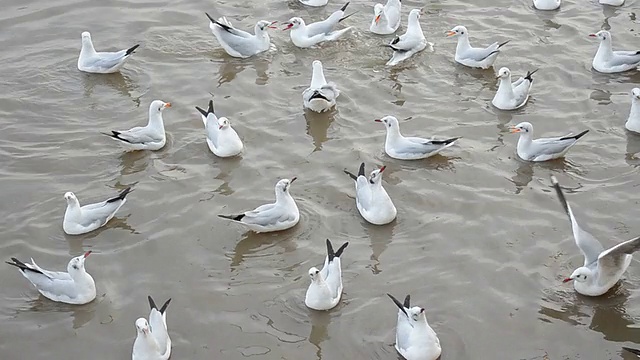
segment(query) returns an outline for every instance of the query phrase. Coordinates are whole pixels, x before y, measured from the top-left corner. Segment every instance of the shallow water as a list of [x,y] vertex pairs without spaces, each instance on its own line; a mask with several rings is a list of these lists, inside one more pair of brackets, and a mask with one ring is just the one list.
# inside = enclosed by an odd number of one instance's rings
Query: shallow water
[[[640,74],[600,75],[590,69],[597,44],[586,35],[602,28],[612,29],[615,49],[636,48],[638,0],[629,0],[623,8],[604,8],[593,1],[565,0],[560,12],[535,12],[528,1],[428,1],[421,23],[434,52],[424,52],[395,70],[383,67],[390,53],[379,45],[389,39],[368,34],[373,2],[353,1],[349,9],[360,11],[345,22],[357,29],[342,41],[309,50],[295,49],[284,31],[271,32],[277,51],[249,60],[232,59],[224,53],[209,30],[204,10],[215,16],[226,14],[237,27],[252,29],[258,19],[285,21],[295,14],[317,21],[343,4],[332,0],[326,8],[310,9],[286,1],[112,1],[103,3],[66,0],[30,2],[6,0],[0,17],[1,73],[4,96],[0,97],[0,184],[3,257],[35,258],[42,267],[63,269],[69,258],[91,248],[94,252],[85,265],[97,282],[98,299],[87,306],[71,307],[44,300],[12,267],[0,271],[0,357],[4,359],[129,359],[135,334],[134,319],[148,314],[147,294],[160,302],[173,297],[168,316],[174,359],[397,359],[393,345],[396,308],[384,293],[411,294],[414,303],[427,309],[429,321],[443,342],[443,359],[630,359],[619,346],[640,344],[640,263],[635,259],[620,286],[603,298],[587,299],[559,281],[582,262],[559,202],[549,186],[548,175],[556,173],[581,221],[607,246],[637,235],[640,137],[624,131],[632,88],[640,82]],[[538,67],[530,104],[513,113],[498,112],[489,105],[496,88],[495,71],[469,70],[453,63],[454,41],[443,34],[458,23],[468,26],[473,45],[510,39],[495,67],[507,66],[517,75]],[[273,186],[279,178],[299,176],[290,189],[303,214],[299,225],[284,233],[256,235],[215,215],[251,208],[273,199]],[[338,245],[350,241],[342,259],[345,291],[341,305],[328,313],[311,313],[303,304],[308,268],[323,262],[325,237]],[[384,228],[365,224],[355,209],[353,184],[342,169],[356,170],[362,160],[369,168],[385,164],[384,185],[398,207],[398,220]],[[126,204],[104,229],[82,236],[65,236],[61,229],[65,191],[74,191],[82,203],[112,195],[127,186],[135,187]],[[384,128],[372,120],[387,114],[398,116],[405,135],[464,136],[458,145],[429,160],[412,162],[392,160],[383,153]],[[532,121],[538,135],[559,135],[569,131],[591,130],[562,161],[531,165],[515,159],[516,137],[507,128],[521,121]],[[158,98],[174,104],[163,114],[170,141],[162,151],[127,153],[99,132],[144,124],[149,103]],[[221,160],[208,153],[200,118],[193,106],[205,106],[212,93],[219,113],[229,117],[248,148],[241,159]],[[76,68],[81,31],[90,30],[97,49],[114,49],[143,44],[120,74],[102,76],[82,74]],[[327,79],[337,82],[342,92],[335,112],[319,116],[304,113],[300,93],[308,85],[312,60],[322,59]],[[410,9],[425,3],[404,0],[403,24]]]

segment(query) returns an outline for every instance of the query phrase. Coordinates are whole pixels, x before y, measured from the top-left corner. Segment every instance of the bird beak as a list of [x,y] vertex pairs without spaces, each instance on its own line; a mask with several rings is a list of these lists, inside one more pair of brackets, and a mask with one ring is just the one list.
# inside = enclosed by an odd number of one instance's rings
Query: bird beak
[[294,182],[297,178],[298,177],[294,177],[290,180],[290,184]]
[[380,19],[380,15],[377,15],[375,18],[375,23],[377,24],[378,23]]
[[277,29],[277,27],[272,25],[275,25],[277,22],[278,21],[274,21],[266,27],[273,29]]
[[382,122],[382,120],[380,119],[376,119],[373,121],[378,122]]
[[165,109],[166,108],[170,108],[172,106],[171,103],[168,102],[164,104]]
[[447,31],[446,35],[449,37],[452,36],[456,35],[456,32],[449,30],[451,31]]
[[569,282],[573,280],[572,278],[565,278],[563,281],[563,283],[565,283]]
[[90,249],[89,251],[87,251],[84,255],[85,260],[92,252]]
[[597,37],[597,35],[592,33],[592,34],[587,35],[590,37]]
[[510,129],[510,133],[518,133],[522,131],[518,128],[513,127],[511,128]]
[[380,171],[381,174],[386,168],[386,166],[382,166],[379,171]]
[[283,29],[281,30],[285,31],[291,29],[293,26],[293,24],[289,22],[290,23],[287,23],[283,24],[287,26]]

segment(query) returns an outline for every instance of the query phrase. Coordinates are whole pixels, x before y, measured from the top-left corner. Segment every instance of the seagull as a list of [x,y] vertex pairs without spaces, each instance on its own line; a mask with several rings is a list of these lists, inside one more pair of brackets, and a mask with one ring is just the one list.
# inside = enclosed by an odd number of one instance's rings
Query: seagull
[[327,111],[336,105],[336,99],[340,94],[340,92],[334,83],[327,83],[327,82],[324,76],[322,63],[318,60],[314,60],[312,64],[313,72],[310,87],[303,91],[302,95],[303,99],[304,107],[318,113]]
[[551,182],[562,205],[571,222],[573,234],[576,244],[584,256],[584,265],[578,268],[567,278],[562,281],[565,283],[574,280],[574,287],[577,292],[586,296],[599,296],[604,294],[616,284],[629,266],[632,260],[632,254],[640,248],[640,236],[624,242],[605,250],[601,243],[592,235],[579,226],[559,184],[555,176],[551,176]]
[[636,355],[639,357],[640,357],[640,350],[632,348],[626,347],[622,347],[623,350],[627,350],[626,351]]
[[625,128],[631,132],[640,133],[640,88],[633,88],[631,94],[632,102],[630,111],[629,116],[625,124]]
[[527,122],[522,122],[510,128],[510,132],[520,134],[517,146],[517,153],[520,158],[526,161],[539,162],[560,158],[564,156],[567,152],[580,138],[586,134],[590,130],[585,130],[576,135],[568,134],[562,137],[556,137],[533,139],[533,127],[531,123]]
[[619,6],[623,5],[625,1],[623,0],[599,0],[599,3],[605,5],[615,6]]
[[555,10],[559,8],[561,4],[561,0],[533,0],[533,7],[539,10]]
[[310,308],[316,310],[329,310],[335,307],[341,299],[343,288],[341,270],[341,263],[340,256],[349,243],[344,243],[335,253],[329,238],[326,240],[327,254],[322,270],[318,270],[315,266],[309,269],[309,275],[311,279],[311,283],[307,290],[305,298],[305,305]]
[[230,157],[238,155],[243,151],[243,144],[237,133],[231,126],[229,120],[225,117],[218,118],[214,112],[213,100],[210,100],[208,110],[206,111],[198,106],[194,107],[200,112],[206,131],[206,141],[210,151],[219,157]]
[[166,310],[171,300],[171,298],[166,301],[159,310],[151,296],[148,297],[150,308],[149,321],[143,318],[138,318],[135,323],[137,332],[137,336],[133,345],[132,360],[165,360],[169,358],[171,353],[171,340],[168,333],[166,318]]
[[401,0],[387,0],[386,5],[379,4],[375,4],[374,9],[374,17],[370,26],[370,31],[375,34],[386,35],[395,33],[398,29],[401,22]]
[[159,100],[155,100],[150,104],[149,111],[149,117],[148,124],[143,127],[135,127],[131,129],[122,131],[111,131],[111,134],[103,133],[105,135],[109,136],[125,145],[128,151],[141,150],[158,150],[165,146],[166,141],[166,137],[163,120],[162,113],[165,108],[170,108],[171,104]]
[[598,38],[601,41],[593,60],[592,65],[595,70],[601,73],[616,73],[636,69],[640,63],[640,51],[612,51],[612,38],[610,32],[605,30],[602,30],[594,34],[589,34],[590,37]]
[[409,160],[424,159],[437,154],[443,150],[453,145],[460,137],[451,138],[443,140],[427,139],[415,137],[404,137],[400,132],[398,120],[392,116],[387,116],[373,121],[384,123],[386,129],[385,152],[392,158],[403,160]]
[[304,5],[305,5],[313,7],[319,7],[327,5],[328,1],[329,0],[300,0],[298,1]]
[[230,56],[240,58],[247,58],[266,51],[270,49],[271,43],[267,28],[275,29],[276,21],[270,22],[265,20],[261,20],[256,23],[254,30],[255,36],[245,31],[234,28],[230,22],[224,17],[220,17],[217,21],[207,13],[205,13],[210,21],[210,29],[222,47]]
[[38,266],[31,257],[31,263],[24,263],[16,258],[11,258],[12,262],[5,262],[8,264],[16,267],[21,271],[22,275],[30,281],[43,296],[53,301],[77,305],[87,304],[95,299],[96,295],[96,289],[94,279],[86,271],[84,265],[85,260],[93,251],[88,251],[82,255],[72,258],[67,265],[67,272],[49,271]]
[[415,54],[425,49],[427,45],[426,39],[420,25],[419,20],[421,13],[421,9],[412,9],[409,14],[408,19],[408,24],[406,32],[402,35],[393,39],[390,43],[384,46],[389,47],[394,50],[392,57],[386,64],[388,66],[393,66],[409,58]]
[[513,83],[511,81],[511,73],[509,69],[503,66],[499,71],[497,78],[499,79],[499,87],[491,103],[497,108],[501,110],[515,110],[525,105],[528,100],[533,80],[532,75],[539,70],[528,71],[525,77],[521,77]]
[[78,199],[73,192],[68,192],[64,195],[67,205],[63,221],[63,229],[66,234],[73,235],[78,235],[87,233],[97,229],[103,226],[114,217],[116,213],[126,202],[126,197],[132,190],[128,187],[119,194],[119,195],[101,202],[80,206]]
[[382,185],[382,174],[386,167],[384,166],[371,172],[368,178],[365,175],[365,165],[364,161],[360,166],[357,176],[344,169],[344,172],[352,178],[356,184],[356,205],[358,210],[363,218],[370,223],[376,225],[384,225],[393,221],[396,217],[397,211],[392,201]]
[[294,17],[284,24],[286,27],[282,30],[287,30],[291,29],[290,33],[290,37],[294,45],[301,48],[306,48],[311,47],[325,41],[332,41],[336,40],[353,28],[349,27],[339,30],[335,30],[338,23],[346,19],[355,13],[355,12],[345,16],[345,11],[350,2],[348,2],[339,10],[334,12],[326,19],[322,21],[313,23],[306,25],[303,19],[299,17]]
[[296,176],[291,179],[283,179],[277,182],[275,189],[276,202],[269,204],[264,204],[253,210],[244,212],[237,215],[219,215],[219,217],[232,220],[243,224],[256,233],[279,231],[288,229],[294,226],[298,223],[300,216],[298,208],[295,201],[289,192],[289,186],[296,180]]
[[500,52],[500,48],[509,42],[509,40],[501,43],[495,42],[492,44],[485,48],[475,48],[470,46],[468,31],[466,27],[459,25],[447,32],[447,36],[453,36],[457,37],[457,43],[455,55],[455,61],[460,64],[470,67],[475,68],[487,69],[492,67],[497,57]]
[[393,295],[387,293],[399,309],[398,311],[396,331],[396,342],[395,347],[397,351],[404,359],[411,360],[434,360],[438,359],[441,353],[441,345],[436,333],[429,325],[426,316],[425,309],[415,306],[410,308],[410,295],[405,296],[404,303],[400,303]]
[[114,73],[119,71],[126,61],[135,51],[140,45],[137,44],[128,49],[115,52],[96,52],[92,42],[90,33],[86,31],[82,33],[82,46],[77,64],[78,70],[89,73],[100,73],[104,74],[109,73]]

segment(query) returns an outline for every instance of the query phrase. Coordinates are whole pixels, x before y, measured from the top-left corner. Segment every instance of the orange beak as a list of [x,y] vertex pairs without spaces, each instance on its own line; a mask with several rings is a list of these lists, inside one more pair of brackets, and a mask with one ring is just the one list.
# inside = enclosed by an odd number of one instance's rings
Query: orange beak
[[521,130],[517,128],[513,127],[514,128],[510,128],[510,133],[517,133],[521,132]]
[[456,35],[456,32],[452,31],[447,31],[446,35],[448,36],[452,36]]
[[375,23],[377,24],[378,23],[380,19],[380,15],[377,15],[375,18]]
[[172,106],[171,103],[167,102],[168,103],[165,103],[164,107],[166,108],[170,108]]

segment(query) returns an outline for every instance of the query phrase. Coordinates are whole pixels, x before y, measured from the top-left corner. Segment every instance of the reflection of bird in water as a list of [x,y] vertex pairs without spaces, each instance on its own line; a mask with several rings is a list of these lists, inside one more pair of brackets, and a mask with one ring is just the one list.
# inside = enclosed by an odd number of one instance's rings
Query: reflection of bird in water
[[330,322],[331,318],[330,313],[326,312],[310,311],[309,314],[312,323],[311,330],[308,340],[310,343],[314,345],[317,349],[316,353],[317,359],[323,359],[322,354],[322,349],[321,344],[329,338],[328,333],[328,326]]
[[81,74],[82,81],[84,86],[84,96],[89,98],[93,96],[94,87],[102,85],[112,87],[123,95],[132,99],[136,106],[140,106],[140,96],[134,97],[131,95],[138,89],[137,83],[131,80],[127,75],[118,72],[116,73],[99,76],[92,76],[88,74]]
[[273,247],[274,245],[278,245],[283,248],[285,254],[295,251],[297,248],[296,242],[291,241],[296,233],[297,232],[293,229],[281,231],[276,234],[270,233],[256,233],[252,231],[246,232],[244,236],[236,245],[233,252],[230,267],[232,272],[242,265],[246,257],[251,256],[257,253]]
[[640,136],[629,132],[627,134],[627,141],[625,159],[628,165],[636,167],[640,164],[640,160],[636,154],[640,153]]
[[321,113],[317,113],[309,110],[305,110],[304,114],[307,124],[306,130],[308,135],[312,137],[314,144],[314,152],[322,149],[322,144],[328,140],[329,140],[328,134],[328,130],[334,119],[336,112],[335,110]]
[[372,225],[364,222],[364,228],[369,237],[370,242],[371,254],[370,259],[374,262],[370,265],[373,274],[375,275],[381,273],[379,258],[387,248],[391,242],[393,237],[393,231],[398,222],[394,222],[383,227]]
[[218,79],[218,87],[226,83],[229,83],[235,79],[239,73],[243,71],[252,64],[256,72],[256,78],[255,85],[265,85],[268,81],[269,77],[268,73],[269,63],[268,59],[256,58],[255,59],[249,60],[226,59],[221,63],[216,75]]

